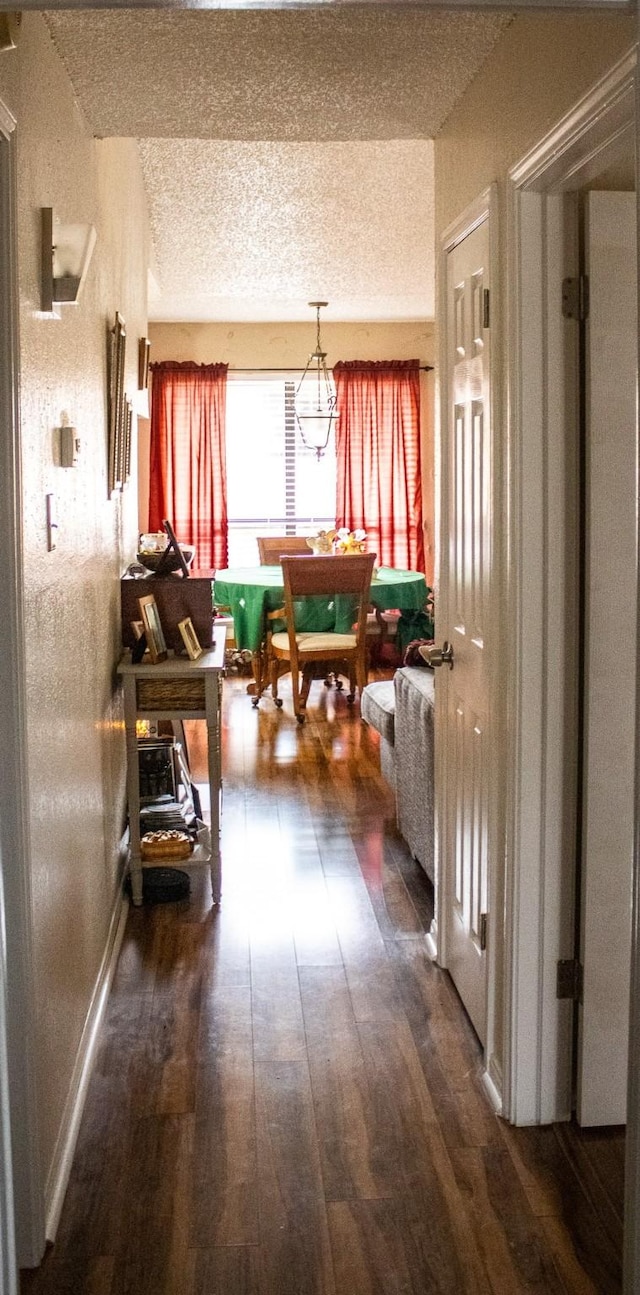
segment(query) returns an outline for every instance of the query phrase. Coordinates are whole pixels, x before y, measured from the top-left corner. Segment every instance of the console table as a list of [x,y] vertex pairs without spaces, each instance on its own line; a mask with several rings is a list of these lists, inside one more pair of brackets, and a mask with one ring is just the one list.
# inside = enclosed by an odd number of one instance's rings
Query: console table
[[[140,805],[138,751],[136,729],[136,719],[159,720],[205,719],[207,724],[208,766],[211,812],[211,849],[206,853],[199,844],[186,860],[164,860],[167,865],[209,862],[213,901],[219,903],[221,887],[220,826],[221,772],[221,696],[226,630],[216,628],[213,646],[196,660],[172,655],[164,662],[132,664],[129,652],[120,661],[117,672],[123,678],[127,760],[127,785],[130,840],[130,869],[133,904],[139,906],[142,902],[142,863],[140,853]],[[162,865],[162,859],[153,861]]]

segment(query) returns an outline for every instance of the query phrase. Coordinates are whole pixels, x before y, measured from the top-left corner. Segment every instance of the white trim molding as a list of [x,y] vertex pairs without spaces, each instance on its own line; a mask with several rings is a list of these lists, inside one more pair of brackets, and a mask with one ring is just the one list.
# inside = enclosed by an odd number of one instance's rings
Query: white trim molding
[[[15,1239],[18,1263],[25,1266],[39,1263],[45,1245],[43,1181],[40,1160],[37,1094],[35,1072],[35,1001],[33,979],[29,799],[26,727],[26,679],[23,598],[22,501],[19,401],[19,366],[16,201],[16,120],[6,107],[0,103],[0,428],[0,553],[0,605],[4,608],[0,628],[0,654],[4,666],[6,685],[0,692],[0,721],[5,757],[0,785],[0,849],[2,857],[4,910],[2,918],[6,932],[6,1011],[11,1139],[13,1152],[13,1191],[15,1202]],[[7,1147],[0,1152],[6,1169]]]
[[[628,1111],[625,1156],[625,1180],[623,1258],[623,1295],[633,1295],[640,1283],[640,1065],[637,1047],[630,1047],[627,1098]],[[640,639],[639,635],[636,654],[636,705],[635,788],[635,821],[633,857],[630,1010],[630,1040],[637,1040],[640,1032],[640,688],[637,683],[640,678]],[[638,243],[637,263],[640,268],[640,193],[638,182],[640,171],[640,77],[635,73],[635,115],[636,127],[635,146],[636,170],[637,239]],[[638,273],[638,318],[640,321],[640,273]],[[640,1],[637,7],[637,30],[640,39]],[[639,337],[639,369],[640,365],[640,341]]]
[[587,183],[602,171],[604,154],[612,163],[619,154],[627,153],[633,145],[635,131],[634,112],[634,79],[637,51],[634,45],[544,138],[534,146],[510,171],[510,182],[519,190],[562,191],[573,190]]
[[575,822],[575,789],[568,785],[566,773],[575,750],[575,670],[572,662],[576,556],[572,549],[570,509],[575,489],[577,434],[566,422],[565,387],[567,376],[561,358],[568,346],[559,310],[549,311],[549,295],[561,292],[564,258],[574,256],[570,195],[628,152],[635,128],[634,109],[635,50],[629,53],[510,171],[507,195],[508,298],[507,321],[509,385],[506,434],[508,543],[510,548],[508,602],[511,636],[505,647],[509,738],[507,834],[506,951],[507,1003],[504,1090],[504,1114],[512,1123],[533,1124],[568,1118],[571,1112],[571,1004],[555,997],[556,961],[572,956],[574,907],[572,834]]

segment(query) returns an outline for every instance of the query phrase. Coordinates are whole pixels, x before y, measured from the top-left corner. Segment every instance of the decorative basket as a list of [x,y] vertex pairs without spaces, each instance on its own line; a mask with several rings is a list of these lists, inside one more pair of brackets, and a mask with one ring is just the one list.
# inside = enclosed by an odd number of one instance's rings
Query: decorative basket
[[193,842],[186,832],[170,830],[168,831],[158,831],[145,833],[142,837],[140,843],[140,853],[142,861],[149,861],[155,859],[165,860],[170,858],[179,859],[187,859],[193,851]]
[[137,709],[142,711],[205,711],[205,683],[203,677],[191,679],[137,679]]

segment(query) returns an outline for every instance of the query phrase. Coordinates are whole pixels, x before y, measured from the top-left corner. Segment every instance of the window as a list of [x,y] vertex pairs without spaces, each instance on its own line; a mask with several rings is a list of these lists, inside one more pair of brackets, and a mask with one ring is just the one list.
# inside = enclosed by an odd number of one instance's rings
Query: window
[[257,561],[256,535],[306,535],[334,526],[336,501],[336,474],[335,443],[332,439],[321,459],[304,446],[295,422],[294,408],[295,378],[261,376],[240,378],[230,373],[227,388],[226,434],[229,567],[253,566]]

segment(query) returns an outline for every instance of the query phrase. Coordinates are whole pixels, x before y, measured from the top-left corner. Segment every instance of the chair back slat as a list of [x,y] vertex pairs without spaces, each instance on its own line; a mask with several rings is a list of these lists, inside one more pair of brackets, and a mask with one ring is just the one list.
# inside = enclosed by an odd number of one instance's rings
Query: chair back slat
[[277,565],[282,555],[310,555],[310,550],[304,536],[288,536],[279,537],[267,536],[257,536],[260,565]]
[[304,556],[283,557],[282,561],[285,595],[287,591],[293,596],[332,594],[348,594],[361,595],[368,602],[374,563],[376,554],[355,554],[346,556],[335,555],[323,556]]
[[[353,555],[305,556],[283,556],[281,560],[287,629],[286,644],[281,633],[271,637],[268,644],[272,690],[277,705],[278,666],[287,661],[291,670],[294,711],[298,722],[304,722],[306,701],[315,664],[322,663],[329,670],[348,668],[350,687],[347,702],[353,701],[356,685],[362,692],[367,680],[366,642],[366,624],[375,554],[357,554]],[[304,614],[305,599],[324,601],[334,617],[347,616],[347,629],[335,631],[300,631],[299,642],[295,621],[297,608]],[[303,686],[301,691],[298,675],[303,668]]]

